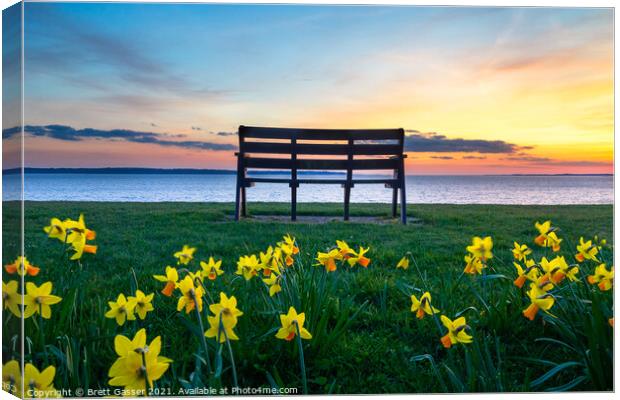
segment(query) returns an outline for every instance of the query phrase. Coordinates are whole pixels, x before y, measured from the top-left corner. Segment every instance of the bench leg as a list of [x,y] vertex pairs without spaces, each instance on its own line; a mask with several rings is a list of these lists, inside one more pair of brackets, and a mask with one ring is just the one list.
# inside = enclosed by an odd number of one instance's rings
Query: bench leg
[[234,218],[235,221],[238,221],[240,216],[240,195],[241,189],[239,185],[239,182],[237,182],[236,191],[235,209]]
[[404,174],[404,160],[401,169],[400,176],[401,208],[401,221],[403,225],[407,225],[406,197],[406,189],[405,180],[406,178]]
[[348,222],[350,215],[350,206],[349,208],[350,202],[350,197],[351,189],[349,185],[345,185],[344,192],[345,197],[344,200],[344,220]]
[[397,214],[397,210],[398,194],[398,188],[394,187],[396,188],[393,188],[392,207],[392,218],[396,218]]
[[241,190],[241,216],[245,217],[247,216],[246,199],[246,187],[241,187],[240,192]]
[[292,185],[294,186],[291,186],[291,219],[292,221],[296,221],[297,213],[297,189],[296,185]]

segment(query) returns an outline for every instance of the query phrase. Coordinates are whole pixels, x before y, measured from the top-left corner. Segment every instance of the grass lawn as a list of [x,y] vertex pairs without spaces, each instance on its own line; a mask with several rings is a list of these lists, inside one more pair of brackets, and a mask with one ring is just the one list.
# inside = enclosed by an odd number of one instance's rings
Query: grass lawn
[[[108,370],[116,358],[113,345],[117,333],[131,337],[141,327],[146,328],[149,340],[161,334],[163,344],[161,354],[175,360],[156,385],[176,395],[182,386],[232,385],[229,355],[224,348],[222,377],[216,382],[208,380],[197,354],[201,354],[201,342],[193,332],[199,329],[195,315],[176,312],[177,295],[169,299],[160,293],[163,284],[151,278],[176,262],[172,255],[185,244],[197,248],[196,260],[223,259],[224,276],[205,285],[215,299],[221,290],[236,297],[243,313],[235,330],[240,340],[231,343],[241,387],[271,386],[302,387],[296,341],[288,342],[274,338],[279,322],[278,315],[294,305],[299,312],[306,311],[306,325],[314,337],[303,344],[310,393],[418,393],[452,391],[537,391],[553,388],[577,390],[612,390],[611,328],[606,321],[611,316],[612,292],[596,293],[583,281],[570,286],[570,290],[589,300],[573,305],[566,290],[556,296],[567,301],[552,311],[564,323],[556,324],[551,316],[528,321],[520,312],[530,304],[524,291],[514,287],[513,241],[530,245],[536,259],[555,254],[534,244],[534,221],[552,220],[563,240],[561,253],[572,264],[579,236],[613,239],[613,206],[409,205],[409,214],[420,221],[404,226],[397,223],[355,223],[355,215],[388,215],[389,205],[351,205],[353,223],[333,222],[321,224],[254,221],[250,218],[239,223],[232,222],[233,204],[207,203],[145,203],[27,202],[25,206],[26,257],[42,271],[31,280],[39,284],[48,280],[54,283],[54,293],[63,297],[62,303],[52,306],[53,318],[45,321],[43,339],[39,335],[36,318],[26,320],[26,335],[33,342],[25,360],[43,368],[46,359],[57,367],[55,388],[108,388]],[[295,237],[300,249],[289,286],[271,299],[264,284],[257,278],[247,281],[234,273],[239,255],[256,254],[279,241],[285,233]],[[76,219],[83,212],[88,227],[96,231],[97,255],[85,254],[81,267],[63,257],[61,242],[47,238],[42,229],[52,217]],[[434,305],[451,318],[462,312],[473,333],[475,343],[443,349],[435,320],[430,316],[419,321],[410,310],[412,293],[418,296],[426,290],[432,293]],[[103,314],[119,293],[134,294],[133,268],[140,290],[154,294],[154,311],[143,320],[129,322],[120,328]],[[354,248],[370,246],[368,269],[342,267],[328,275],[322,267],[312,266],[317,252],[329,249],[337,239],[346,241]],[[465,249],[474,236],[492,236],[494,257],[489,263],[488,277],[463,275]],[[14,204],[4,203],[4,265],[15,260],[18,240]],[[299,204],[299,214],[341,216],[341,204]],[[289,204],[250,204],[249,213],[287,215]],[[395,269],[395,264],[410,251],[422,274],[412,264],[408,270]],[[11,323],[4,334],[3,361],[11,357]],[[583,265],[580,277],[593,273],[594,263]],[[613,263],[611,248],[602,250],[601,258]],[[220,347],[209,338],[211,359]],[[536,380],[556,366],[557,372],[542,381]],[[42,352],[43,340],[47,346],[47,354]],[[3,272],[4,280],[15,279]],[[601,306],[591,312],[592,304]]]

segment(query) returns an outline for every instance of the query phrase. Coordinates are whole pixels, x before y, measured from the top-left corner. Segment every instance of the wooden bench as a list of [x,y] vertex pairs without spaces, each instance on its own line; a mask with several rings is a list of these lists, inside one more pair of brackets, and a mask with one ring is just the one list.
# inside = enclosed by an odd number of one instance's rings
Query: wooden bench
[[[351,188],[358,184],[382,184],[393,190],[392,203],[392,216],[396,218],[397,210],[398,191],[400,188],[401,222],[406,225],[406,201],[405,178],[404,129],[371,129],[365,130],[276,128],[240,126],[238,131],[239,149],[237,153],[237,175],[235,221],[246,214],[246,189],[257,183],[288,183],[291,189],[291,219],[296,221],[297,197],[298,184],[341,184],[344,189],[344,220],[348,220]],[[298,177],[298,170],[346,171],[346,177],[342,179],[322,179]],[[277,178],[256,176],[248,176],[247,169],[259,169],[290,170],[290,177]],[[392,172],[392,178],[352,178],[355,170],[388,170]]]

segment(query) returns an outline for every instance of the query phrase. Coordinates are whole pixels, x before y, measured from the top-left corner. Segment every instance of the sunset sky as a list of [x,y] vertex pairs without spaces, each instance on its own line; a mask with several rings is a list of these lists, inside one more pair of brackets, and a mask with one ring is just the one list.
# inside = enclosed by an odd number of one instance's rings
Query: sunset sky
[[[175,168],[233,168],[237,125],[333,128],[406,128],[409,174],[606,173],[613,173],[613,18],[612,9],[295,6],[27,3],[25,14],[25,85],[26,165],[38,167],[86,167],[129,166]],[[14,137],[15,120],[3,119],[4,138]],[[4,58],[11,49],[3,46]]]

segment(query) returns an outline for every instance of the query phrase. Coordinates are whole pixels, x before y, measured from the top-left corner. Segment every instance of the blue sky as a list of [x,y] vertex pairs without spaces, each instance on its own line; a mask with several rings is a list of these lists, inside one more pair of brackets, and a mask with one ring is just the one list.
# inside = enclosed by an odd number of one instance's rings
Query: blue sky
[[[442,135],[450,139],[501,141],[533,149],[519,161],[491,157],[480,161],[480,168],[498,167],[536,169],[547,159],[549,167],[601,167],[610,163],[613,126],[610,131],[613,40],[612,12],[608,9],[301,6],[206,5],[191,4],[26,3],[26,43],[26,124],[31,126],[62,125],[79,131],[88,128],[104,131],[123,129],[160,135],[166,140],[235,144],[236,137],[216,132],[234,132],[239,124],[328,127],[401,127],[427,135]],[[105,158],[110,165],[201,167],[207,155],[209,167],[232,166],[233,158],[227,153],[147,143],[124,146],[119,137],[62,141],[46,135],[32,138],[32,159],[43,164],[64,162],[63,166],[93,166],[92,157]],[[444,155],[441,161],[425,153],[409,161],[432,172],[441,165],[456,169],[463,167],[445,158],[461,159],[462,154]],[[585,146],[593,149],[586,160],[579,159],[574,150]],[[560,138],[564,131],[564,140],[556,154],[547,154]],[[50,149],[55,149],[62,157],[39,157]],[[576,139],[566,144],[567,133]],[[541,91],[537,97],[528,92]]]

